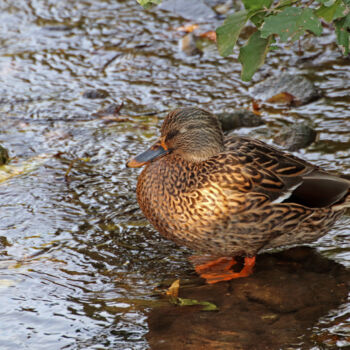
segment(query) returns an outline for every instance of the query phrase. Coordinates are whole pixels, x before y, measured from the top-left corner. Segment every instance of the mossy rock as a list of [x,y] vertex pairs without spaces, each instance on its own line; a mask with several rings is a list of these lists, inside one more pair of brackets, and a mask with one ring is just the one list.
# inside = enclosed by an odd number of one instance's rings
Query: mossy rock
[[9,161],[9,155],[7,149],[3,147],[0,144],[0,166],[8,163]]

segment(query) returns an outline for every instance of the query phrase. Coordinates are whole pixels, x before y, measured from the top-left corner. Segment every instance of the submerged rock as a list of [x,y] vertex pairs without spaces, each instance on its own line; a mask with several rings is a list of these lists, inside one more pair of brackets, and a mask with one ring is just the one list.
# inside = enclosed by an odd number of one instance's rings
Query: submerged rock
[[106,91],[101,89],[91,89],[93,90],[88,90],[83,93],[83,97],[89,99],[103,99],[108,97],[109,95],[110,94]]
[[180,287],[179,297],[214,303],[220,311],[205,312],[198,306],[170,306],[156,308],[151,311],[148,318],[149,330],[147,338],[152,350],[185,349],[218,349],[222,350],[242,349],[285,349],[289,346],[302,343],[303,348],[310,348],[315,345],[312,339],[311,329],[318,319],[348,299],[350,272],[340,265],[323,257],[310,248],[294,248],[284,252],[275,254],[263,254],[257,257],[257,262],[254,274],[249,277],[211,285],[200,284]]
[[254,127],[259,126],[264,124],[264,123],[261,117],[248,110],[243,109],[237,110],[233,112],[225,112],[216,114],[220,122],[221,122],[223,131],[227,131],[243,127]]
[[0,166],[8,163],[9,161],[9,154],[6,148],[5,148],[0,145]]
[[279,77],[271,77],[260,83],[259,83],[250,89],[250,93],[254,99],[274,103],[291,104],[296,106],[308,103],[320,97],[319,93],[312,82],[304,76],[286,73],[282,73]]
[[317,132],[305,123],[299,123],[286,127],[285,127],[275,136],[274,141],[286,149],[293,152],[298,150],[302,148],[305,148],[311,144],[315,141],[317,136]]

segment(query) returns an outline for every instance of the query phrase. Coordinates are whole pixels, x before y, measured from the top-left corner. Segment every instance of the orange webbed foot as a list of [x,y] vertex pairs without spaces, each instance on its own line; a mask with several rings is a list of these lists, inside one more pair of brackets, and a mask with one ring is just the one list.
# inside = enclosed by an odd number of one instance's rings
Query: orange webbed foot
[[234,272],[229,269],[237,262],[232,258],[223,257],[212,261],[208,261],[203,264],[195,266],[195,270],[201,277],[205,279],[207,283],[212,284],[237,278],[246,277],[252,274],[255,263],[255,257],[244,257],[244,266],[240,272]]
[[190,259],[193,264],[194,262],[195,271],[200,275],[207,272],[219,272],[227,270],[228,270],[237,262],[233,259],[235,258],[227,257],[221,257],[214,260],[209,260],[209,258],[207,257],[203,259],[197,257],[193,257]]

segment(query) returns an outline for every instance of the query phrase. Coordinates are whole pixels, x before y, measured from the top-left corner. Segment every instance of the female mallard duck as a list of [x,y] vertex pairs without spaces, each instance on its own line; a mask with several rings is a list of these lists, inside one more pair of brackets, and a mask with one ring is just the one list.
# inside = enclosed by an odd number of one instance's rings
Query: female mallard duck
[[[127,167],[136,167],[147,165],[138,178],[137,191],[138,202],[144,214],[152,224],[163,236],[206,255],[200,263],[194,259],[197,272],[210,283],[246,276],[252,273],[256,254],[265,249],[311,242],[326,234],[332,225],[350,204],[350,180],[330,174],[311,164],[257,140],[236,136],[224,138],[218,119],[210,113],[198,108],[184,108],[174,110],[168,114],[162,126],[160,139],[145,152],[128,161]],[[241,272],[235,272],[229,269],[235,263],[234,256],[244,256],[245,264]]]

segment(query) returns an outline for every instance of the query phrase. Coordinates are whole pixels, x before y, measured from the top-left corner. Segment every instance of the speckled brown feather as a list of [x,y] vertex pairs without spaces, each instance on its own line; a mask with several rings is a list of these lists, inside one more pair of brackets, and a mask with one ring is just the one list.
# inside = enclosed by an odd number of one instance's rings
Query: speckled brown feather
[[[350,181],[327,173],[320,169],[304,161],[258,141],[243,137],[230,137],[223,140],[221,129],[213,116],[202,110],[194,108],[176,110],[169,114],[162,127],[162,134],[168,149],[168,154],[149,163],[139,176],[137,188],[137,198],[142,211],[155,228],[163,235],[179,244],[184,245],[200,252],[218,256],[252,256],[264,249],[310,242],[327,233],[335,221],[343,212],[345,207],[350,206]],[[327,196],[319,207],[304,204],[320,202],[306,198],[308,182],[327,186],[326,192]],[[195,155],[196,147],[201,149]]]

